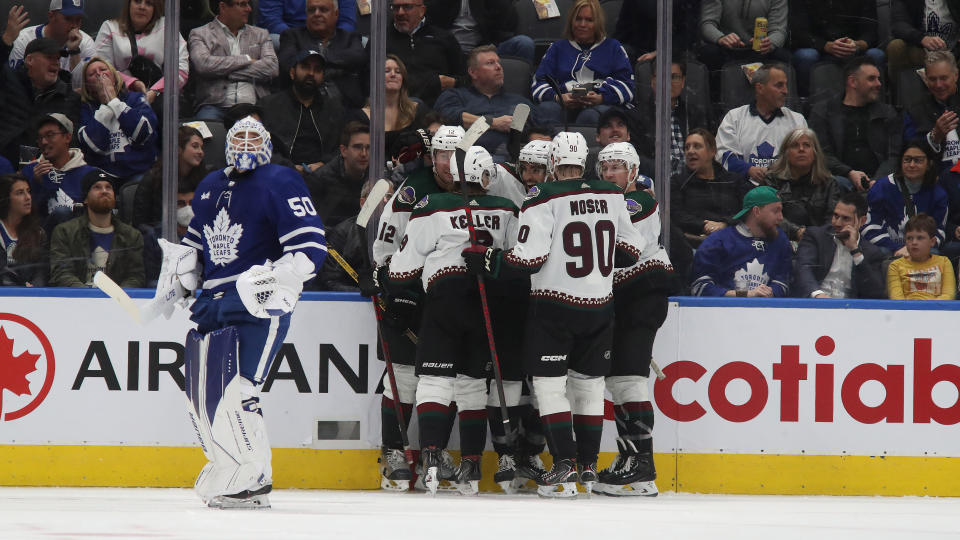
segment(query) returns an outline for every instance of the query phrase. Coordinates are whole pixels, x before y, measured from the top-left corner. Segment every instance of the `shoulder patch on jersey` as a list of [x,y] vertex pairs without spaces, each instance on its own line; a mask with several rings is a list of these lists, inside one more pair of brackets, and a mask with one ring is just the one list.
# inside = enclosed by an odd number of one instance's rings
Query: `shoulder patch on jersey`
[[414,210],[426,207],[429,203],[429,196],[425,196],[414,206]]
[[416,195],[416,190],[411,186],[404,186],[400,191],[397,197],[398,201],[405,204],[412,204],[417,200]]
[[201,195],[200,200],[207,200],[210,198],[211,194],[208,190]]
[[524,200],[528,200],[532,199],[536,197],[540,194],[541,191],[539,187],[535,185],[530,188],[524,198]]
[[631,216],[635,215],[642,210],[642,206],[636,201],[632,199],[626,198],[626,204],[628,212]]
[[243,227],[239,223],[231,224],[226,208],[221,208],[214,221],[212,229],[209,224],[203,226],[204,237],[209,248],[208,252],[211,260],[214,264],[224,266],[238,258],[237,246],[243,233]]

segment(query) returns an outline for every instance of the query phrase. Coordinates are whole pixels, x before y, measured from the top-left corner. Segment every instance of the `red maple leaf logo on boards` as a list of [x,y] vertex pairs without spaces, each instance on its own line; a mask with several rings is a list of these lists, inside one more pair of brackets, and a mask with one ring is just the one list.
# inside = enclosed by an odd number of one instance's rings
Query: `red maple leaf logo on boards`
[[8,337],[4,329],[0,325],[0,414],[2,414],[2,398],[3,390],[8,390],[14,394],[19,396],[31,394],[26,376],[36,370],[36,365],[40,355],[30,353],[26,350],[17,356],[13,356],[13,349],[14,341]]

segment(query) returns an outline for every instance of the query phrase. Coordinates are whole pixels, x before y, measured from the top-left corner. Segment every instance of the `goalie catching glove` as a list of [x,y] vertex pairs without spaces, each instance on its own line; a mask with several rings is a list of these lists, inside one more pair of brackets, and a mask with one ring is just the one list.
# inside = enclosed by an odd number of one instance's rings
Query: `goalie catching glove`
[[268,261],[263,265],[254,265],[240,275],[237,280],[236,287],[241,300],[250,314],[259,318],[266,318],[283,315],[292,312],[299,298],[304,282],[314,277],[314,265],[307,256],[300,252],[286,254],[275,262]]

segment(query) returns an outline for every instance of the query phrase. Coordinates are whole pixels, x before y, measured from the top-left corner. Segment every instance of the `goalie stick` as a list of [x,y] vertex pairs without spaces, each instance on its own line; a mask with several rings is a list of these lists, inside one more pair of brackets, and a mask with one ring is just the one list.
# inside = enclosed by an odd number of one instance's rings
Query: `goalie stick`
[[108,296],[116,301],[128,314],[135,321],[140,324],[145,325],[158,317],[161,313],[164,300],[160,298],[155,298],[140,308],[120,286],[102,271],[97,271],[93,278],[93,284]]

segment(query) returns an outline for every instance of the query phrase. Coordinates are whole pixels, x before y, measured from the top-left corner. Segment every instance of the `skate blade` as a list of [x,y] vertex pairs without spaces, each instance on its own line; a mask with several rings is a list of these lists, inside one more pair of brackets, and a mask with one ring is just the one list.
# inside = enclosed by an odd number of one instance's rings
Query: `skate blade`
[[478,495],[479,491],[479,480],[471,480],[466,482],[457,482],[456,487],[458,492],[463,495],[468,496]]
[[214,496],[208,503],[208,507],[219,509],[269,509],[271,506],[267,495],[257,495],[247,498],[239,499],[221,496]]
[[517,477],[513,482],[513,489],[518,493],[534,493],[538,491],[538,487],[535,480],[527,478],[521,477]]
[[624,485],[607,485],[606,490],[602,492],[608,496],[621,497],[633,497],[637,496],[650,497],[656,497],[659,493],[654,481],[647,482],[636,482]]
[[387,478],[382,476],[381,479],[381,489],[386,491],[397,492],[404,492],[409,491],[410,480],[391,480]]
[[576,482],[566,482],[554,485],[550,485],[538,486],[537,491],[538,495],[545,498],[575,498],[578,493],[576,485]]
[[497,483],[505,494],[511,495],[517,493],[517,486],[514,484],[517,482],[516,478],[511,480],[503,481]]
[[435,495],[438,489],[440,482],[438,476],[439,470],[435,467],[429,467],[424,476],[424,485],[431,494]]
[[591,497],[593,493],[596,482],[585,482],[581,484],[584,488],[586,497]]

